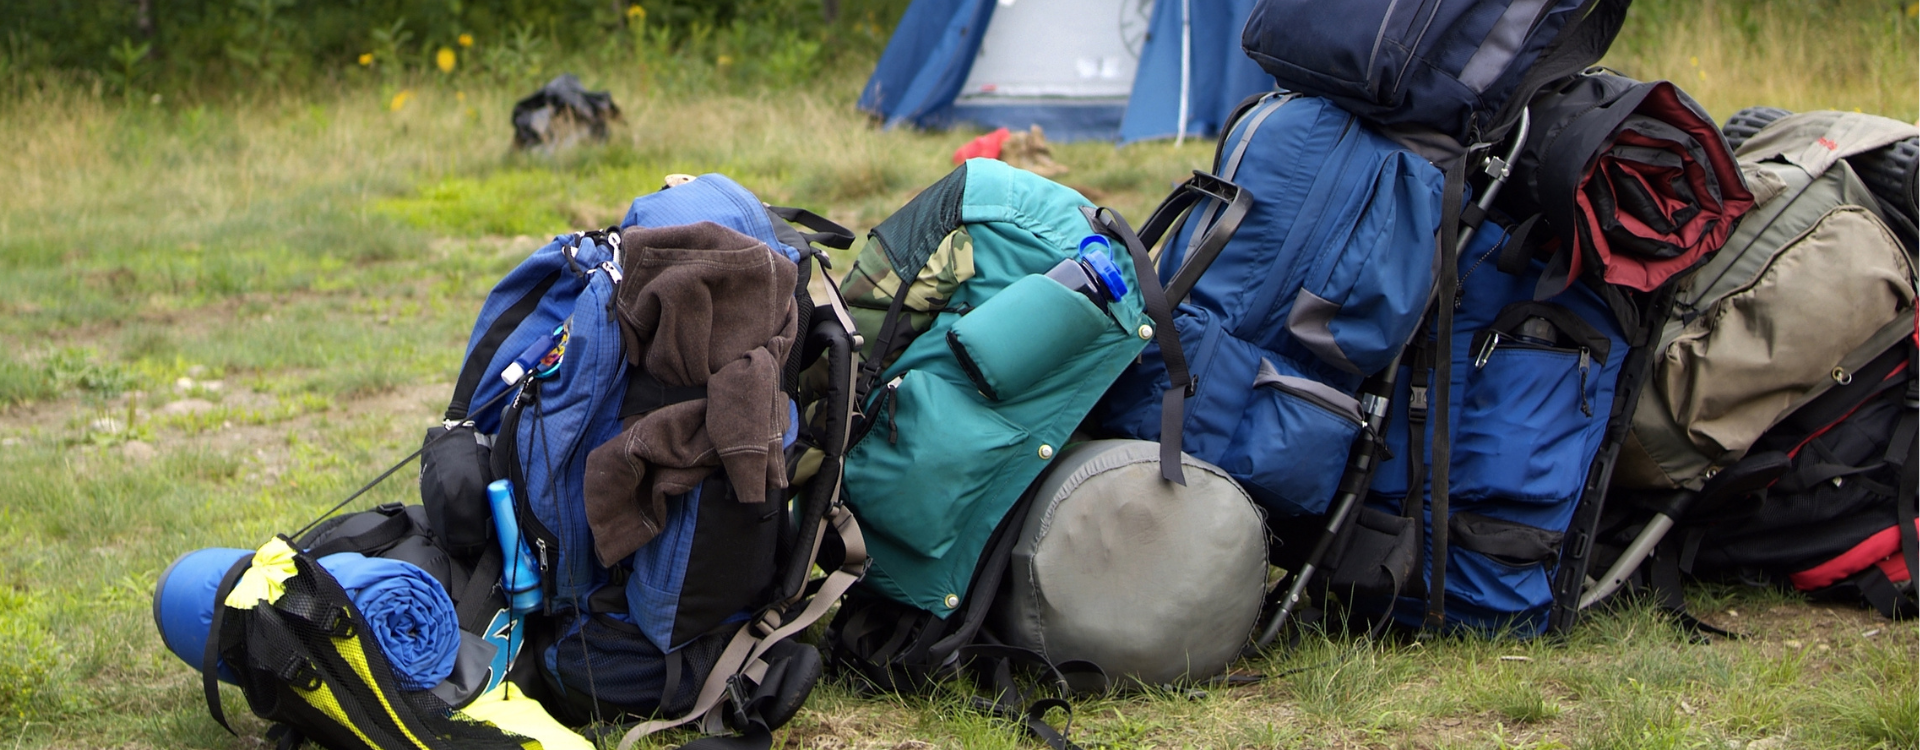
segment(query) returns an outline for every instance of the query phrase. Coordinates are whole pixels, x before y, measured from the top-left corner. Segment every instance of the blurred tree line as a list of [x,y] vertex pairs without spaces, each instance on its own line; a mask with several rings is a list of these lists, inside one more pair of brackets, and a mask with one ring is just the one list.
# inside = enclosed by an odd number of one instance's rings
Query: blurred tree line
[[89,78],[121,91],[198,90],[308,84],[357,74],[356,69],[380,68],[390,73],[457,66],[518,85],[551,73],[543,68],[558,61],[612,61],[638,54],[658,56],[693,55],[752,71],[768,81],[813,75],[852,47],[864,52],[883,42],[909,0],[5,0],[0,3],[0,77]]

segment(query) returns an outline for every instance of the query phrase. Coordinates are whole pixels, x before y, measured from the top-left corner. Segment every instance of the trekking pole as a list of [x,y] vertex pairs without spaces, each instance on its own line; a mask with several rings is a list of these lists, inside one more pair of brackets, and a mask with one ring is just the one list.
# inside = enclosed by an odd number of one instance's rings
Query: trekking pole
[[[1367,422],[1354,446],[1335,497],[1335,511],[1329,515],[1326,528],[1301,567],[1275,615],[1255,645],[1256,650],[1265,649],[1276,637],[1297,606],[1312,576],[1329,551],[1334,540],[1349,522],[1370,482],[1374,461],[1386,427],[1386,417],[1400,360],[1397,354],[1383,372],[1363,383],[1360,405]],[[1512,135],[1512,144],[1504,157],[1489,157],[1482,170],[1492,179],[1475,203],[1479,217],[1484,218],[1512,174],[1512,166],[1526,142],[1530,129],[1530,115],[1523,109]],[[1476,233],[1478,222],[1474,221],[1462,227],[1452,251],[1457,255],[1464,252]],[[1408,487],[1408,493],[1418,492],[1419,488]],[[1407,460],[1420,460],[1419,456],[1409,456]],[[1438,305],[1452,301],[1437,301]]]
[[[1577,609],[1586,609],[1609,596],[1625,585],[1628,579],[1652,553],[1655,547],[1675,525],[1674,519],[1678,511],[1654,512],[1653,517],[1600,579],[1586,588],[1577,605]],[[1683,491],[1681,495],[1689,499],[1693,493]],[[1684,507],[1685,502],[1673,501],[1673,505]]]

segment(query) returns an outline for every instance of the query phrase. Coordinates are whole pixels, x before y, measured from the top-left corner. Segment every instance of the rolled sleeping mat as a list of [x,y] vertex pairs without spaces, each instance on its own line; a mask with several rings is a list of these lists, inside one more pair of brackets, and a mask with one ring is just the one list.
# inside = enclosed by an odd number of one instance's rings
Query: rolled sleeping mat
[[1263,517],[1247,493],[1220,468],[1182,453],[1187,481],[1185,487],[1160,479],[1158,443],[1132,440],[1099,440],[1071,446],[1036,484],[1036,495],[1012,553],[1006,578],[988,619],[1003,642],[1037,652],[1054,664],[1080,659],[1097,665],[1111,678],[1153,686],[1203,681],[1223,673],[1248,643],[1260,611],[1266,583],[1267,559]]
[[[225,574],[236,564],[253,556],[255,550],[230,548],[206,548],[185,553],[172,562],[159,577],[153,600],[153,617],[164,643],[176,656],[196,670],[201,669],[214,610],[216,592]],[[233,685],[237,681],[226,665],[220,664],[218,678]]]
[[[319,565],[335,578],[358,608],[402,690],[430,690],[452,675],[463,641],[454,604],[442,585],[422,569],[405,561],[366,557],[357,553],[340,553],[320,558]],[[156,587],[153,609],[155,622],[168,649],[194,669],[200,670],[216,605],[216,591],[229,568],[254,554],[253,550],[211,547],[182,555],[163,572]],[[220,680],[235,682],[225,665],[220,665]]]

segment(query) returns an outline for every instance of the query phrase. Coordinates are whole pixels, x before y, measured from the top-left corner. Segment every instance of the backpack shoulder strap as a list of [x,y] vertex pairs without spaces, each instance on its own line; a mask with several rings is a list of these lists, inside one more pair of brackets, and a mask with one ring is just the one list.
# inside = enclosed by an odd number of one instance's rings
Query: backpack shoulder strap
[[559,280],[561,271],[557,269],[538,282],[489,325],[486,331],[475,344],[462,365],[455,387],[453,396],[445,413],[445,419],[453,423],[468,419],[472,399],[486,373],[487,366],[493,359],[499,348],[535,309],[548,290]]

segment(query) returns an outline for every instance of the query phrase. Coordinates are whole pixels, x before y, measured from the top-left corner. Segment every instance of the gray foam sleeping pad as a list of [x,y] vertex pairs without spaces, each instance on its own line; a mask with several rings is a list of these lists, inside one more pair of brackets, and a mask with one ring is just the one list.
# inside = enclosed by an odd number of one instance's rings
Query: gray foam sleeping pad
[[989,616],[997,634],[1009,644],[1035,650],[1054,663],[1080,659],[1099,665],[1110,678],[1129,678],[1149,686],[1200,681],[1222,674],[1247,644],[1261,608],[1267,569],[1262,516],[1244,490],[1221,469],[1182,453],[1188,483],[1184,487],[1160,479],[1157,442],[1103,439],[1069,447],[1042,479],[1011,556],[1006,580]]

